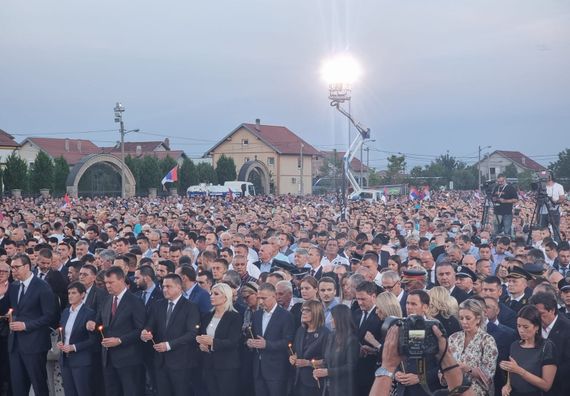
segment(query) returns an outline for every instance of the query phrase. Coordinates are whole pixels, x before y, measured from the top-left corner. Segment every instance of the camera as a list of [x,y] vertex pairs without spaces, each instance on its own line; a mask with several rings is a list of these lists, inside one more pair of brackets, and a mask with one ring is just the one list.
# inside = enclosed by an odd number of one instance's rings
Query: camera
[[430,320],[418,315],[412,315],[406,318],[400,318],[392,316],[387,317],[384,321],[381,330],[384,339],[389,329],[395,325],[400,327],[398,345],[399,355],[418,359],[430,355],[434,355],[439,352],[439,347],[438,340],[432,329],[435,324],[445,337],[445,330],[442,325],[438,320]]
[[531,189],[535,192],[540,195],[546,196],[546,184],[548,181],[550,177],[550,173],[547,171],[536,172],[533,178],[534,180],[531,184]]
[[485,182],[480,186],[482,191],[484,191],[486,195],[490,196],[494,194],[493,193],[496,182],[495,180],[489,180]]

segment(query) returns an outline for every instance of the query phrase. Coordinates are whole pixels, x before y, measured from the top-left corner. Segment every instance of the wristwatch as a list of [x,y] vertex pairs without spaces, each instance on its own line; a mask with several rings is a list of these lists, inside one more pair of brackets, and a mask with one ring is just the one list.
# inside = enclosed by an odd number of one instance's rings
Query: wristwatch
[[383,367],[379,367],[375,372],[375,377],[379,377],[386,376],[393,380],[395,374],[389,371],[385,368]]

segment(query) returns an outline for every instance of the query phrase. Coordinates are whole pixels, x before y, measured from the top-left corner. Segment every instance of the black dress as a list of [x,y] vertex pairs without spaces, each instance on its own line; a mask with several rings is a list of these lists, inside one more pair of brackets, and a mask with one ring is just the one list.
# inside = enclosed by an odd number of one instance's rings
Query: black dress
[[326,345],[324,357],[325,357],[325,366],[328,370],[328,376],[325,381],[326,392],[324,394],[328,396],[352,396],[356,395],[356,385],[355,381],[356,375],[356,370],[359,353],[359,345],[357,337],[354,335],[349,336],[347,340],[342,340],[342,345],[337,345],[334,333],[329,335]]
[[458,320],[455,316],[451,316],[448,318],[443,317],[440,313],[433,318],[440,321],[446,332],[446,336],[449,337],[450,335],[462,330],[461,326]]
[[[511,345],[510,356],[523,368],[527,371],[542,378],[542,367],[546,365],[555,365],[554,351],[555,347],[553,342],[545,339],[541,345],[537,345],[533,348],[522,348],[518,340]],[[512,390],[510,396],[540,396],[544,394],[540,389],[532,385],[526,381],[518,374],[510,373],[510,379]]]
[[[297,331],[294,340],[293,349],[296,354],[298,359],[314,360],[322,360],[324,357],[324,353],[326,342],[330,332],[325,326],[320,327],[314,332],[309,332],[304,326],[300,326]],[[324,387],[324,382],[321,378],[319,385],[312,375],[313,367],[308,367],[295,368],[294,384],[294,396],[320,396]]]

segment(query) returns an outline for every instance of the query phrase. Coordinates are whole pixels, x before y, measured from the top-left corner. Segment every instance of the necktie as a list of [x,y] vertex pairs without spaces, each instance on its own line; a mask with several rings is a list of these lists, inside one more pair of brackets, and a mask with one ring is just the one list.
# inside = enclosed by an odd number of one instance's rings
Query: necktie
[[427,270],[428,282],[432,282],[432,270],[430,269]]
[[111,309],[111,313],[112,319],[115,315],[117,310],[118,304],[118,298],[116,295],[113,299],[113,301]]
[[366,311],[364,311],[363,314],[359,328],[360,327],[362,327],[366,321],[368,316],[368,312]]
[[315,270],[313,269],[311,269],[310,274],[310,276],[314,277],[315,275]]
[[40,279],[44,280],[42,279],[44,279],[44,274],[45,273],[41,272],[39,274]]
[[20,290],[18,298],[18,303],[20,302],[25,292],[25,287],[24,283],[21,283],[20,286]]
[[168,326],[171,315],[173,310],[174,304],[173,302],[169,302],[168,307],[166,314],[166,326]]
[[145,291],[143,291],[141,297],[142,299],[144,304],[146,305],[146,298],[147,292]]

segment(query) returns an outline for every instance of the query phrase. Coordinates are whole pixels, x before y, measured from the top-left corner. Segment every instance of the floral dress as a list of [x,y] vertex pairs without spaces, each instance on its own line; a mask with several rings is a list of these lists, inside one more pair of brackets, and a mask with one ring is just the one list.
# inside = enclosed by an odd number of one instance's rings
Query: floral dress
[[[456,332],[449,337],[449,348],[456,360],[471,367],[478,367],[492,380],[495,373],[498,355],[495,339],[482,329],[478,329],[474,337],[465,348],[465,335],[464,331]],[[494,394],[494,387],[491,382],[489,388],[485,388],[484,384],[479,380],[471,378],[473,382],[471,388],[476,396],[485,396]]]

